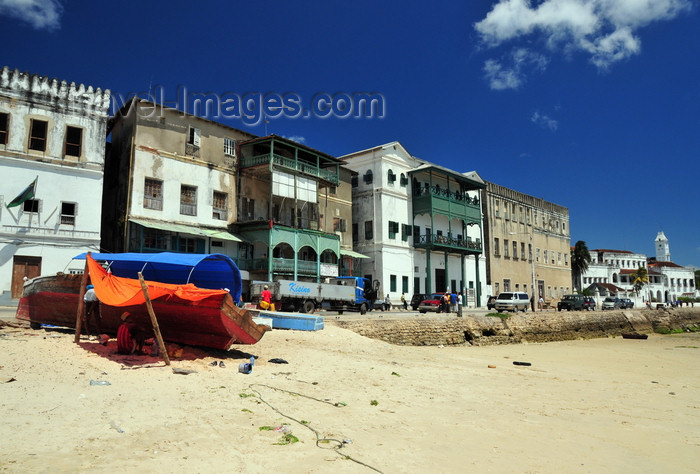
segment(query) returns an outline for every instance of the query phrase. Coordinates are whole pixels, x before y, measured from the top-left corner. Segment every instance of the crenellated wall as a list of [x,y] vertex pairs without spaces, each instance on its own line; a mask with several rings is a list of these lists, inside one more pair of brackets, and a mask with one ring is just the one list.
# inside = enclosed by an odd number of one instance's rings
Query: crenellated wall
[[87,86],[73,82],[61,81],[44,76],[20,72],[4,66],[0,73],[0,87],[5,95],[19,99],[29,99],[37,95],[41,102],[46,102],[52,106],[64,112],[75,114],[97,115],[101,117],[107,117],[110,104],[110,90]]

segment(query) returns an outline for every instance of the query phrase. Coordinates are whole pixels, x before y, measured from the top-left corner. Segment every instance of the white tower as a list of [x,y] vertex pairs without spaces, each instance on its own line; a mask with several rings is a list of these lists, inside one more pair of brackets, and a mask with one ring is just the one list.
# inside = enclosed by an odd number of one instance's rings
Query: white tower
[[667,238],[661,230],[658,234],[655,240],[656,256],[656,261],[664,261],[671,262],[670,251],[669,242]]

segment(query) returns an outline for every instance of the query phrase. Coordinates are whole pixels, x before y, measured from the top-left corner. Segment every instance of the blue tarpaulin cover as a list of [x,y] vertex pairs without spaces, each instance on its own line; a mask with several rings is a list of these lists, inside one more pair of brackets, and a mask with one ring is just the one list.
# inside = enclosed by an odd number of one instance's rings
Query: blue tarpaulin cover
[[[119,277],[138,279],[138,272],[142,273],[145,280],[150,280],[164,283],[179,284],[191,283],[200,288],[213,289],[220,289],[227,288],[235,302],[240,300],[242,288],[242,281],[240,272],[234,261],[228,256],[221,254],[190,254],[166,252],[159,253],[92,253],[91,256],[97,261],[107,263],[109,271]],[[85,259],[86,253],[74,257],[74,259]]]

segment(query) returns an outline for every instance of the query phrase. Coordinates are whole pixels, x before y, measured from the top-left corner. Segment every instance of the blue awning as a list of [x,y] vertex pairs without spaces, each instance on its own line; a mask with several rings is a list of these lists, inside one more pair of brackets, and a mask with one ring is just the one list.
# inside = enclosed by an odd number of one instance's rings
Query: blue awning
[[[221,254],[192,254],[165,252],[159,253],[92,253],[91,256],[97,261],[107,263],[109,269],[114,275],[127,278],[138,279],[138,271],[143,274],[144,279],[165,283],[178,284],[191,283],[200,288],[219,289],[227,288],[236,302],[240,300],[242,288],[242,281],[240,272],[234,261],[228,256]],[[86,253],[73,257],[76,259],[85,259]]]

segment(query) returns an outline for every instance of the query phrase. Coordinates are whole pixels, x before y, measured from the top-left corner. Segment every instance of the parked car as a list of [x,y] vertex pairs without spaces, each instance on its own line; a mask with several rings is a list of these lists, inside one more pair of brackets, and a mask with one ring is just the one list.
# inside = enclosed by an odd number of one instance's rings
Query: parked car
[[496,297],[495,296],[491,296],[488,298],[487,305],[487,309],[490,310],[495,308]]
[[429,295],[423,294],[413,294],[409,305],[410,305],[413,310],[413,311],[417,311],[419,306],[422,301],[426,299]]
[[441,301],[444,293],[433,293],[435,294],[428,295],[427,298],[422,301],[418,307],[419,313],[425,313],[429,311],[434,312],[440,313],[442,310],[441,305]]
[[520,310],[527,311],[530,302],[528,294],[523,292],[503,292],[498,295],[495,304],[495,308],[498,312],[505,311],[510,311],[517,312]]
[[613,297],[606,297],[603,302],[602,305],[602,310],[607,310],[620,309],[622,304],[621,300],[619,298]]
[[567,295],[564,295],[561,300],[557,304],[557,310],[560,311],[564,310],[571,311],[575,310],[578,311],[584,309],[584,301],[585,297],[580,294],[571,294]]
[[629,309],[634,307],[634,302],[629,298],[623,298],[619,301],[621,301],[621,308],[625,309]]
[[592,311],[596,310],[596,303],[594,298],[592,297],[584,297],[583,309],[587,310]]

